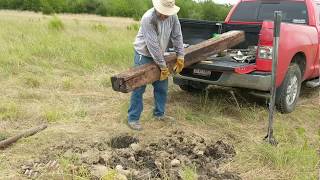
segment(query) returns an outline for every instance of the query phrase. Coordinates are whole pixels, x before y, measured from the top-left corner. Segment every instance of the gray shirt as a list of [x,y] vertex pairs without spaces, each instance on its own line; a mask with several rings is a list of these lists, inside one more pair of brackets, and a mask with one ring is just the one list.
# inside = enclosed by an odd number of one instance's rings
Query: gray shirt
[[134,43],[134,49],[140,54],[145,56],[152,57],[157,65],[161,68],[166,68],[166,63],[164,57],[165,49],[166,51],[170,38],[176,51],[178,57],[184,57],[183,36],[182,38],[181,26],[177,15],[170,16],[166,19],[162,21],[157,17],[154,7],[146,12],[143,16],[141,20],[141,26],[139,30],[138,34]]

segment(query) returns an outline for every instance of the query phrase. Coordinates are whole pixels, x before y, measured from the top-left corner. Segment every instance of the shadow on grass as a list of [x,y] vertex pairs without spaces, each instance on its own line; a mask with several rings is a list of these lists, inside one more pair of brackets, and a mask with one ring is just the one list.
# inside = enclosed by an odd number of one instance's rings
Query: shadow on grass
[[171,103],[180,104],[184,107],[189,109],[197,113],[204,113],[208,115],[214,115],[228,117],[232,117],[238,119],[245,116],[252,116],[247,113],[251,112],[260,111],[267,108],[267,99],[259,97],[249,94],[250,90],[244,89],[227,88],[221,87],[212,86],[206,91],[198,93],[192,93],[186,92],[179,90],[170,92],[170,97],[169,104]]
[[[267,92],[260,94],[265,96],[259,96],[252,94],[250,89],[230,88],[214,86],[209,87],[207,91],[195,93],[186,92],[175,86],[170,92],[169,106],[174,106],[185,109],[185,115],[191,115],[201,116],[198,114],[205,114],[202,116],[216,117],[220,116],[221,117],[236,119],[241,120],[253,120],[255,121],[264,119],[267,115],[268,111],[268,104],[269,100]],[[302,86],[301,95],[299,101],[304,102],[309,102],[309,100],[313,100],[319,97],[319,89],[312,89]]]
[[310,88],[306,87],[305,83],[303,83],[301,89],[300,98],[304,100],[310,98],[320,98],[320,90],[319,86],[318,88]]

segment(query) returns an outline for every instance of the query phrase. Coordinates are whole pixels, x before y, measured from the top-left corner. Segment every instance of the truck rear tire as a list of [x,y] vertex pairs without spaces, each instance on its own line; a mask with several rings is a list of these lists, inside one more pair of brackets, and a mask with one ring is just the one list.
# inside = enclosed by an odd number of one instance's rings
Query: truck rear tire
[[290,65],[287,73],[281,85],[277,90],[276,95],[276,105],[278,110],[283,114],[285,114],[293,112],[295,108],[299,98],[301,88],[302,78],[302,74],[300,69],[298,65],[294,63]]

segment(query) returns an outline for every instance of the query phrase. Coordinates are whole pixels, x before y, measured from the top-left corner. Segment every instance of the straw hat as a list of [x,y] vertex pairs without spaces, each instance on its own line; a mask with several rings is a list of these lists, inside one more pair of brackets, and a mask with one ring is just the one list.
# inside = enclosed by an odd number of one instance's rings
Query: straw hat
[[174,15],[178,13],[180,9],[181,8],[175,5],[175,0],[152,0],[153,4],[153,5],[156,10],[157,11],[162,14],[165,15],[169,16]]

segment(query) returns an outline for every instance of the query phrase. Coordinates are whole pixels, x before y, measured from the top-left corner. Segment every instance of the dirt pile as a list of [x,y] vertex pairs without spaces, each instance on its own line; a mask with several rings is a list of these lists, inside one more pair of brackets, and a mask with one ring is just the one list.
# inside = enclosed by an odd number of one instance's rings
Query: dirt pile
[[[207,141],[203,138],[194,134],[188,134],[182,131],[172,131],[165,136],[150,143],[146,144],[140,144],[138,138],[127,135],[116,136],[107,141],[95,142],[88,144],[84,142],[78,144],[75,142],[68,142],[55,146],[51,148],[52,152],[60,152],[56,155],[71,160],[77,160],[72,162],[72,169],[73,173],[84,167],[89,170],[90,175],[90,179],[99,179],[103,176],[110,175],[114,172],[122,178],[119,179],[182,179],[187,176],[205,180],[210,179],[241,179],[237,173],[223,172],[219,171],[219,166],[224,163],[229,162],[236,154],[233,146],[222,141],[218,141],[214,143]],[[39,175],[48,172],[52,172],[52,168],[41,170],[36,169],[33,165],[23,166],[22,173],[35,178],[35,173]],[[53,154],[46,152],[46,157],[41,160],[45,165],[47,161],[52,161]],[[55,167],[62,167],[58,164],[55,164]],[[55,172],[62,170],[56,169]]]
[[183,170],[184,168],[189,167],[196,170],[196,174],[198,175],[198,179],[240,179],[240,177],[236,174],[225,172],[218,172],[219,165],[231,160],[236,154],[233,146],[227,144],[222,141],[219,141],[215,143],[206,142],[202,137],[191,134],[192,135],[187,134],[182,131],[174,131],[158,141],[153,142],[144,146],[140,146],[139,144],[131,144],[130,148],[114,149],[110,158],[105,164],[111,168],[129,171],[126,175],[133,179],[164,179],[169,177],[169,179],[181,179]]

